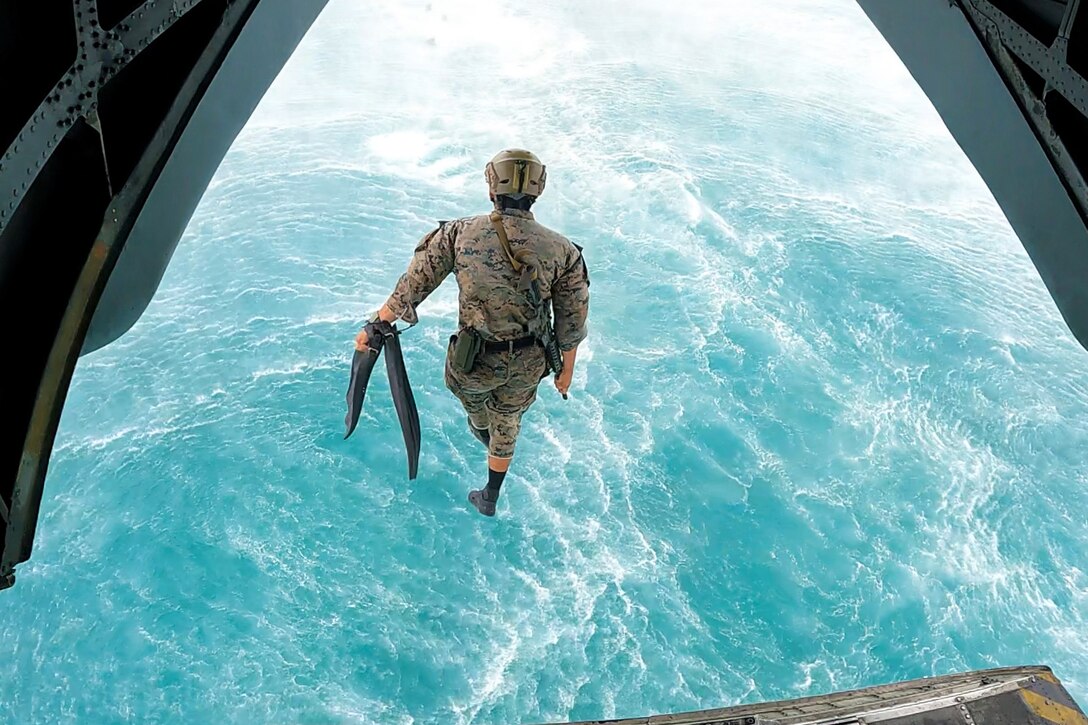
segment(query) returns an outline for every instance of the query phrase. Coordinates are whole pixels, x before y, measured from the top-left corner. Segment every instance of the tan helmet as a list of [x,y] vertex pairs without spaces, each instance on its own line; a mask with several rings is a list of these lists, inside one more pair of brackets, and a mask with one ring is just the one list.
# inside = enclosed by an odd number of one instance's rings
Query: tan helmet
[[508,196],[514,199],[519,199],[525,196],[539,197],[544,191],[546,179],[546,168],[533,153],[522,149],[506,149],[494,156],[485,167],[485,175],[492,197],[502,195]]

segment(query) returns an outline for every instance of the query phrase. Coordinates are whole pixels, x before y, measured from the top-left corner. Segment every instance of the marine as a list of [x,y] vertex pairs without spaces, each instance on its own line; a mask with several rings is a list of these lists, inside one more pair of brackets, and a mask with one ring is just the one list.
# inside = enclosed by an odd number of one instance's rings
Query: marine
[[441,223],[421,239],[409,264],[386,303],[355,339],[356,351],[373,351],[375,334],[392,335],[389,326],[399,320],[412,324],[418,323],[417,307],[452,273],[459,287],[458,331],[449,340],[445,365],[445,385],[462,402],[471,434],[487,448],[488,476],[485,486],[470,492],[467,498],[482,515],[494,516],[502,485],[512,462],[523,416],[536,399],[539,383],[551,373],[556,390],[566,399],[574,372],[578,347],[587,335],[590,279],[581,248],[562,235],[537,222],[531,208],[545,190],[547,169],[531,151],[509,148],[495,155],[484,168],[493,212]]

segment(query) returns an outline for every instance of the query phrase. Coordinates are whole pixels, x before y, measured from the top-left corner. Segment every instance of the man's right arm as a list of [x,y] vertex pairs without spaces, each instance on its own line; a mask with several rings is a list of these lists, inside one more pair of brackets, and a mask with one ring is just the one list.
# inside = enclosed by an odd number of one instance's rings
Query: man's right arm
[[587,324],[589,305],[589,283],[588,274],[581,250],[575,247],[575,252],[568,261],[568,266],[559,276],[552,288],[552,303],[555,319],[554,324],[556,340],[563,356],[563,373],[556,378],[556,388],[565,395],[572,379],[578,345],[587,335]]
[[588,274],[581,250],[574,246],[574,252],[568,259],[568,265],[561,273],[552,287],[552,305],[555,317],[554,323],[556,339],[561,350],[565,353],[576,348],[587,335],[587,323],[589,307],[589,283]]

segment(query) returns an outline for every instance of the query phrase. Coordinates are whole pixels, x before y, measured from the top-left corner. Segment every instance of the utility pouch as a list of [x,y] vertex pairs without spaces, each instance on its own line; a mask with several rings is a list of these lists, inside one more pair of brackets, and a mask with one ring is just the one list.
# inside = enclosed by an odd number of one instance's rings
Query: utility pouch
[[454,342],[451,359],[452,368],[463,373],[470,373],[483,346],[483,339],[474,329],[464,329],[458,333]]

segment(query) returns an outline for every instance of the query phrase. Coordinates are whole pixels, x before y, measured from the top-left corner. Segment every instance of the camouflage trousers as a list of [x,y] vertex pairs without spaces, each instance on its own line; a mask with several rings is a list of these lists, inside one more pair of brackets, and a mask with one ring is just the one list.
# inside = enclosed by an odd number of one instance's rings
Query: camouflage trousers
[[472,370],[468,374],[452,368],[451,361],[452,341],[445,364],[445,381],[448,388],[461,401],[473,426],[490,432],[489,454],[497,458],[512,458],[523,415],[536,399],[537,389],[546,368],[546,361],[543,349],[537,345],[511,351],[492,352],[484,351],[479,354]]

